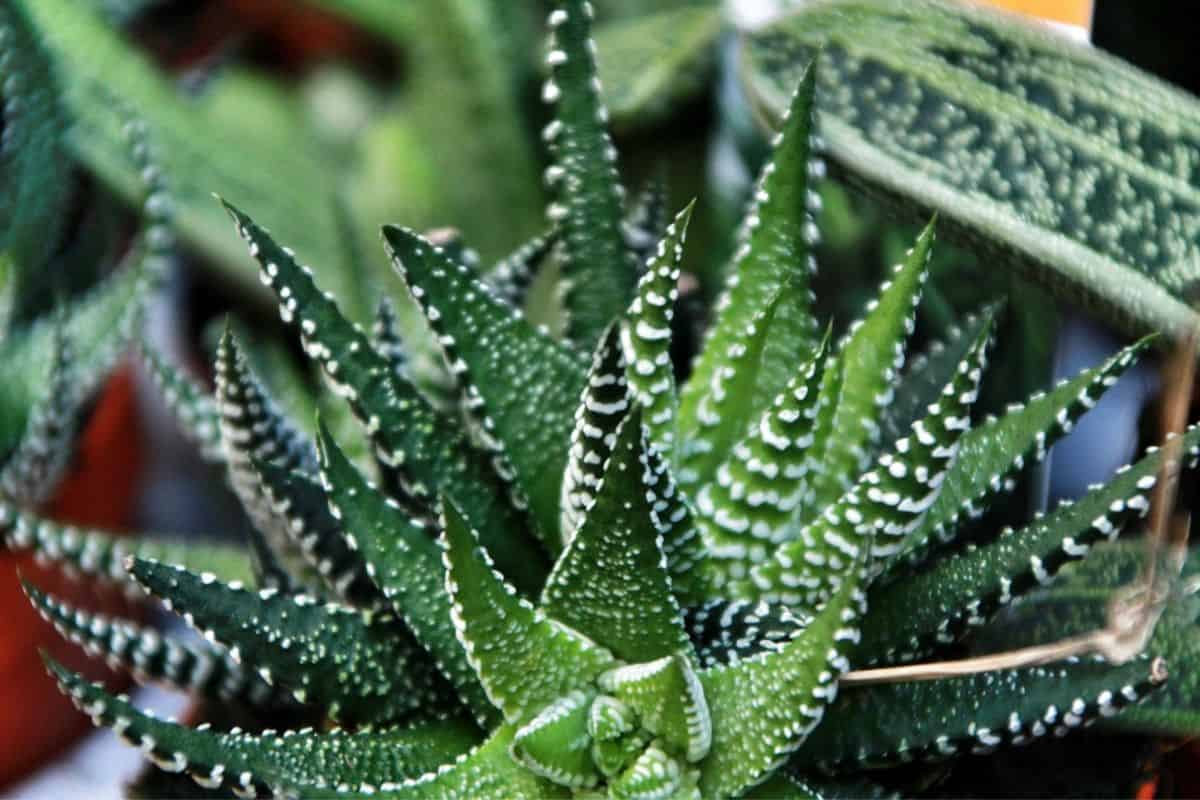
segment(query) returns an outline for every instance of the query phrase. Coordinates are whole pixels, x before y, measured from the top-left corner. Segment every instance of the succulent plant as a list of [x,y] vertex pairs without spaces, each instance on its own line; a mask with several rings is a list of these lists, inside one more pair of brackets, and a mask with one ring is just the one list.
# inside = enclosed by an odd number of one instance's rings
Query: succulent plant
[[[1165,454],[1154,450],[1105,485],[1016,531],[969,541],[965,530],[1135,361],[1145,342],[997,417],[972,425],[972,408],[985,365],[994,308],[966,321],[953,337],[902,370],[934,237],[931,224],[892,271],[863,316],[836,339],[813,315],[810,199],[814,73],[801,79],[746,215],[728,282],[688,376],[678,386],[670,349],[689,207],[673,218],[640,268],[628,242],[623,198],[590,48],[588,2],[560,0],[551,14],[550,74],[542,94],[556,109],[543,135],[555,159],[548,171],[566,334],[561,340],[529,322],[516,304],[528,265],[523,255],[487,275],[412,230],[389,226],[382,232],[392,263],[442,350],[461,403],[449,412],[432,404],[412,382],[386,304],[372,336],[347,319],[297,258],[235,206],[225,205],[306,352],[362,425],[371,454],[352,459],[323,422],[312,437],[280,411],[231,332],[221,339],[212,394],[158,357],[151,364],[185,424],[226,471],[255,525],[252,587],[199,550],[163,556],[149,541],[120,549],[98,532],[63,531],[26,514],[0,513],[7,539],[80,570],[146,589],[205,636],[197,642],[77,610],[29,585],[31,601],[66,635],[144,678],[258,710],[287,709],[318,721],[314,728],[222,732],[159,720],[51,661],[49,668],[83,711],[136,745],[161,768],[240,793],[415,797],[715,797],[838,794],[824,775],[995,749],[1078,728],[1154,696],[1166,673],[1151,653],[1117,665],[1090,659],[934,681],[837,690],[850,667],[917,660],[935,653],[1144,514]],[[1188,430],[1179,451],[1192,459],[1200,448],[1200,431]]]

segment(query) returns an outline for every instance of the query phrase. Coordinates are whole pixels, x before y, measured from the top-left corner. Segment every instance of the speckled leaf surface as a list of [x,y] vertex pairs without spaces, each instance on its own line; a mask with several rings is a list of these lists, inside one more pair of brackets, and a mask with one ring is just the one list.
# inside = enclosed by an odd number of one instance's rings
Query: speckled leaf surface
[[1200,137],[1200,106],[1195,99],[1104,53],[1010,16],[971,6],[926,0],[898,5],[882,0],[815,3],[748,38],[742,77],[768,118],[778,116],[803,69],[820,49],[822,133],[830,166],[853,184],[894,201],[904,209],[936,209],[951,230],[1048,286],[1066,300],[1095,307],[1110,320],[1136,332],[1163,330],[1178,338],[1193,330],[1197,321],[1185,298],[1195,282],[1200,224],[1200,162],[1194,157]]
[[[586,378],[586,369],[576,353],[542,333],[498,297],[473,272],[412,231],[394,226],[385,226],[383,235],[394,265],[438,339],[451,370],[460,383],[468,405],[479,409],[484,437],[499,456],[498,469],[511,469],[523,502],[527,502],[547,544],[556,544],[560,539],[558,524],[560,489],[574,409]],[[530,407],[539,409],[537,415],[527,413]]]
[[396,722],[423,708],[438,708],[444,689],[431,662],[401,622],[393,616],[326,604],[306,595],[286,596],[271,590],[252,591],[235,584],[224,584],[210,574],[192,572],[150,561],[135,560],[130,570],[138,582],[199,631],[228,647],[235,659],[253,663],[264,680],[290,689],[297,701],[318,703],[335,719],[347,723]]

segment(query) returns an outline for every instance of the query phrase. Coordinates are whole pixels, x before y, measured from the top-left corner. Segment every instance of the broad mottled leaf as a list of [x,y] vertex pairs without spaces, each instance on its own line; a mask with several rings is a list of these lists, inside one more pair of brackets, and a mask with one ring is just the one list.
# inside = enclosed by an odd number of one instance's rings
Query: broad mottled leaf
[[717,38],[722,28],[721,11],[714,3],[647,13],[597,26],[595,34],[600,59],[600,75],[615,128],[620,131],[643,127],[661,120],[707,87],[717,51]]
[[127,619],[90,612],[43,592],[23,580],[24,591],[39,612],[61,635],[84,648],[90,655],[104,658],[108,665],[130,672],[139,683],[155,682],[211,700],[248,704],[255,707],[286,707],[294,704],[290,695],[270,685],[252,671],[244,668],[231,657],[226,649],[202,639],[176,637]]
[[485,438],[495,441],[499,470],[511,469],[515,482],[539,526],[543,540],[553,553],[558,551],[558,503],[573,411],[587,375],[577,355],[537,330],[503,302],[464,265],[455,263],[436,247],[407,229],[386,225],[383,233],[393,264],[426,317],[466,395],[465,402],[481,411]]
[[321,425],[319,432],[322,480],[331,510],[345,529],[347,540],[363,557],[370,576],[469,708],[480,720],[493,721],[495,714],[457,638],[451,616],[451,601],[445,586],[445,573],[439,548],[431,533],[364,478],[345,456],[327,430]]
[[865,598],[855,580],[848,580],[810,624],[778,650],[759,654],[726,666],[713,666],[699,673],[712,719],[713,739],[711,752],[701,765],[700,789],[704,796],[734,796],[766,779],[819,726],[828,704],[837,696],[837,678],[850,667],[843,650],[858,639],[857,620],[865,610]]
[[524,724],[545,706],[572,690],[590,685],[601,672],[613,665],[613,656],[607,650],[578,633],[552,621],[502,579],[459,511],[447,501],[443,506],[442,539],[446,569],[446,586],[453,603],[452,616],[460,643],[490,699],[509,722]]
[[600,676],[599,686],[635,711],[642,727],[685,756],[688,762],[696,763],[708,755],[712,742],[711,719],[703,688],[688,656],[678,653],[655,660],[613,669]]
[[1179,338],[1190,334],[1198,324],[1189,299],[1199,276],[1200,164],[1194,154],[1200,138],[1200,106],[1196,99],[1097,49],[1065,40],[1058,32],[976,6],[926,0],[898,5],[887,0],[856,0],[847,3],[810,5],[748,37],[743,76],[757,106],[778,115],[802,70],[815,56],[820,61],[822,137],[834,172],[905,211],[935,209],[953,232],[987,257],[995,256],[1042,283],[1067,302],[1096,309],[1114,323],[1135,331],[1161,330]]
[[542,99],[554,105],[554,118],[542,134],[555,161],[545,175],[556,196],[547,214],[562,231],[561,246],[564,258],[562,269],[568,338],[589,351],[608,324],[621,313],[632,298],[636,267],[632,253],[626,249],[622,233],[623,189],[616,169],[617,153],[605,125],[608,116],[601,97],[595,57],[590,45],[592,8],[586,0],[557,0],[549,18],[552,45],[546,59],[552,73],[543,86]]
[[821,454],[821,468],[813,477],[814,510],[832,503],[857,479],[879,438],[880,428],[878,421],[881,411],[893,399],[895,382],[904,362],[907,340],[915,325],[915,316],[932,253],[934,231],[932,222],[925,228],[882,286],[878,298],[868,303],[865,317],[854,324],[836,349],[841,374],[835,377],[832,370],[827,370],[822,391],[836,397],[832,420],[826,439],[814,442],[814,446]]
[[658,497],[663,476],[651,469],[639,411],[628,413],[615,435],[615,441],[593,503],[547,581],[540,608],[549,617],[568,626],[611,650],[617,657],[629,662],[645,662],[690,649],[668,573],[661,540],[661,530],[651,510],[663,501]]
[[296,792],[327,794],[342,790],[372,793],[382,785],[415,778],[465,753],[479,738],[471,723],[455,718],[404,728],[377,729],[359,733],[317,732],[312,729],[254,734],[233,731],[226,733],[160,720],[136,708],[126,697],[113,695],[47,658],[48,669],[80,710],[92,717],[95,724],[110,727],[165,771],[189,773],[201,787],[216,789],[222,787],[242,792]]
[[629,385],[643,410],[643,420],[649,432],[651,443],[667,457],[673,456],[676,443],[675,417],[677,404],[674,371],[670,351],[681,260],[689,222],[695,201],[684,208],[667,227],[654,252],[646,261],[645,270],[621,331]]
[[557,784],[574,789],[591,788],[598,783],[601,776],[592,758],[588,730],[589,712],[595,693],[575,689],[552,703],[515,733],[511,751],[513,759],[536,774]]
[[1148,344],[1147,339],[1124,349],[1097,367],[1083,371],[1073,379],[1063,381],[1050,392],[1034,394],[1025,404],[1014,406],[1000,419],[990,419],[966,432],[960,442],[960,455],[946,475],[940,493],[919,527],[909,538],[893,563],[892,572],[904,574],[903,564],[919,563],[927,558],[934,547],[952,540],[962,520],[977,517],[1002,492],[1010,490],[1016,473],[1027,464],[1042,460],[1051,445],[1071,430],[1076,420],[1094,405],[1098,399],[1138,357]]
[[428,506],[439,492],[458,504],[509,577],[525,589],[539,587],[546,572],[545,563],[527,544],[528,519],[509,502],[510,488],[472,446],[457,421],[434,410],[413,385],[398,379],[388,359],[373,349],[367,335],[342,315],[334,301],[315,286],[310,273],[244,214],[227,205],[239,231],[262,266],[264,278],[278,294],[282,319],[296,324],[309,356],[318,361],[334,389],[345,397],[370,438],[380,461],[396,473],[405,492],[403,498],[414,513],[432,513]]
[[[856,664],[921,657],[938,644],[955,641],[968,627],[983,625],[998,608],[1050,581],[1065,563],[1084,558],[1095,543],[1115,537],[1125,526],[1148,513],[1150,495],[1162,467],[1163,451],[1157,450],[1119,471],[1109,483],[1096,487],[1076,501],[1064,501],[1058,508],[1019,530],[1005,529],[995,541],[945,556],[916,573],[875,588],[870,594],[874,614],[863,624],[863,641]],[[1180,442],[1183,459],[1193,463],[1200,452],[1200,429],[1192,428]]]
[[[798,213],[807,203],[814,75],[809,71],[798,84],[776,142],[774,154],[760,174],[751,206],[738,233],[738,245],[723,294],[716,305],[716,318],[706,337],[704,347],[694,364],[691,377],[681,390],[678,428],[680,437],[693,437],[713,424],[702,408],[718,399],[722,391],[746,396],[740,404],[747,408],[738,420],[724,420],[739,438],[752,413],[771,401],[792,376],[796,364],[816,342],[818,336],[809,283],[815,264],[810,262],[810,240],[815,238],[816,228],[807,215]],[[748,384],[726,387],[722,374],[734,357],[746,327],[778,296],[777,317],[758,380]],[[693,481],[679,476],[685,486]]]
[[1095,660],[1063,662],[1041,667],[987,672],[965,677],[848,688],[829,709],[826,721],[811,735],[790,763],[798,767],[818,767],[824,771],[848,772],[921,760],[940,760],[968,753],[985,754],[1005,745],[1026,743],[1050,734],[1059,736],[1139,701],[1163,685],[1167,675],[1162,661],[1141,657],[1119,667]]
[[290,689],[298,702],[319,704],[332,718],[348,723],[393,722],[438,708],[445,690],[432,664],[401,622],[393,616],[320,603],[309,595],[286,596],[270,590],[250,591],[237,584],[226,584],[207,573],[196,574],[181,568],[138,559],[130,569],[136,580],[206,636],[228,647],[235,660],[253,666],[265,681]]

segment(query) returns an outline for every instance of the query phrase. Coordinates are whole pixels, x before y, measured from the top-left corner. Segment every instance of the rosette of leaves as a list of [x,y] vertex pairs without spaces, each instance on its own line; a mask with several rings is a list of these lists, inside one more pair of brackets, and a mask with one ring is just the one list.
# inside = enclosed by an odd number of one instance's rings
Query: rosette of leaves
[[[226,470],[254,522],[254,586],[148,553],[129,552],[123,569],[112,549],[40,548],[74,566],[103,564],[107,577],[143,587],[205,636],[199,643],[78,611],[30,586],[30,598],[65,634],[144,678],[259,709],[298,706],[324,721],[317,727],[256,733],[192,728],[156,718],[52,662],[49,667],[82,710],[135,745],[165,771],[188,773],[204,787],[304,796],[485,797],[603,796],[632,798],[836,795],[845,786],[825,778],[918,759],[941,759],[1062,734],[1154,696],[1166,675],[1149,653],[1122,665],[1089,660],[926,682],[837,691],[849,668],[929,657],[1145,513],[1163,453],[1152,451],[1110,483],[1020,529],[966,543],[962,532],[1135,360],[1145,343],[975,426],[970,413],[985,365],[992,311],[966,321],[957,334],[901,370],[933,240],[930,226],[890,274],[862,318],[836,338],[813,317],[809,250],[815,232],[807,211],[814,75],[801,80],[744,220],[730,277],[688,378],[677,385],[670,349],[689,208],[674,218],[640,266],[627,242],[622,194],[597,83],[586,1],[561,0],[549,17],[551,75],[542,94],[556,109],[546,129],[566,335],[560,340],[529,322],[518,307],[531,265],[519,255],[486,275],[411,230],[387,226],[383,237],[397,274],[423,312],[458,388],[459,408],[439,410],[413,384],[386,305],[371,334],[351,323],[293,255],[237,208],[226,206],[287,322],[361,425],[372,452],[355,463],[323,424],[313,438],[281,412],[230,333],[219,346],[213,394],[157,359],[156,370],[183,420]],[[1188,431],[1179,452],[1195,457],[1200,432]]]

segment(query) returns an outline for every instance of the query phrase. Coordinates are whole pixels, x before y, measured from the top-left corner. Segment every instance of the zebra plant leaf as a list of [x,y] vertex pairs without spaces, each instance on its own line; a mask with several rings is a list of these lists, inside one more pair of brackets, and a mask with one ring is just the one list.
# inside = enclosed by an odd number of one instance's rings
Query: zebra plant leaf
[[627,320],[621,331],[629,384],[642,409],[644,423],[649,431],[652,443],[666,456],[674,454],[677,399],[673,364],[669,355],[683,250],[694,202],[686,206],[665,229],[664,235],[658,242],[656,251],[646,260],[644,273],[637,286],[637,293],[627,313]]
[[822,391],[828,392],[833,403],[831,426],[826,430],[827,440],[814,442],[814,447],[822,454],[822,469],[814,475],[811,486],[816,508],[823,507],[845,492],[847,479],[853,480],[865,465],[879,438],[878,418],[880,410],[892,400],[894,383],[904,362],[907,339],[914,326],[916,310],[927,273],[934,233],[930,222],[881,288],[879,299],[868,304],[866,317],[852,327],[837,349],[840,373],[836,378],[827,370]]
[[[432,244],[407,229],[387,225],[383,234],[394,264],[436,335],[457,379],[463,383],[466,404],[480,406],[485,436],[496,440],[494,447],[504,468],[511,464],[514,480],[552,551],[560,538],[558,530],[558,502],[572,416],[587,373],[578,356],[533,327],[502,302],[462,264],[456,264]],[[536,421],[526,411],[530,404],[540,408]]]
[[90,612],[42,592],[23,580],[23,589],[41,615],[66,638],[82,646],[89,654],[103,656],[108,664],[130,672],[139,683],[154,682],[208,699],[260,707],[288,707],[294,703],[291,697],[234,661],[226,649],[202,639],[176,637],[130,620]]
[[[1056,509],[1019,530],[1006,529],[992,542],[953,553],[916,573],[878,587],[869,594],[876,611],[863,626],[863,642],[856,660],[861,664],[921,657],[937,645],[956,641],[968,627],[983,625],[998,609],[1026,593],[1050,582],[1065,563],[1083,558],[1095,544],[1114,538],[1123,528],[1147,513],[1150,495],[1162,465],[1163,452],[1156,449],[1137,462],[1122,469],[1109,483],[1095,488],[1074,502],[1066,501]],[[1193,463],[1200,452],[1200,429],[1191,429],[1179,443],[1184,459]]]
[[484,277],[497,296],[514,308],[523,309],[540,268],[546,260],[558,239],[556,232],[552,230],[546,233],[538,235],[527,241],[492,267]]
[[1198,323],[1187,298],[1197,278],[1197,238],[1190,233],[1200,215],[1199,173],[1189,154],[1196,143],[1200,103],[1112,56],[1011,16],[963,4],[922,0],[899,8],[885,0],[814,3],[747,38],[743,82],[768,119],[783,113],[790,89],[814,55],[820,61],[823,152],[835,174],[907,212],[937,210],[948,232],[968,239],[974,248],[997,256],[1071,302],[1096,308],[1113,322],[1136,332],[1164,331],[1177,338],[1190,334]]
[[543,87],[542,99],[554,105],[554,118],[542,133],[555,161],[545,175],[556,196],[546,213],[562,230],[564,298],[569,338],[588,352],[608,324],[622,312],[632,298],[636,268],[632,254],[626,249],[622,229],[624,191],[616,170],[617,153],[604,123],[608,117],[601,95],[590,31],[592,8],[585,0],[557,0],[549,20],[553,46],[546,59],[551,72]]
[[200,785],[210,789],[227,788],[244,793],[305,790],[320,794],[354,790],[369,793],[382,784],[416,778],[467,751],[478,740],[470,723],[455,719],[426,723],[408,728],[377,729],[353,734],[342,731],[318,732],[310,728],[281,734],[270,731],[258,735],[234,731],[223,733],[206,728],[196,729],[155,718],[136,708],[124,696],[114,696],[53,661],[47,660],[48,668],[78,707],[102,723],[114,725],[124,722],[122,736],[143,749],[164,770],[190,773]]
[[186,566],[196,572],[210,572],[227,581],[245,581],[251,578],[245,549],[234,546],[186,542],[178,537],[173,541],[147,534],[133,539],[97,529],[57,523],[30,512],[22,511],[7,503],[0,502],[0,535],[6,547],[15,552],[31,552],[40,563],[53,565],[71,575],[84,576],[108,583],[132,587],[132,580],[126,568],[126,561],[130,556]]
[[543,567],[521,544],[526,527],[524,515],[508,501],[508,486],[472,448],[463,431],[429,405],[411,384],[398,381],[388,359],[373,349],[367,335],[342,315],[336,304],[318,289],[309,273],[245,215],[228,205],[227,209],[261,265],[264,277],[279,296],[281,317],[297,325],[309,356],[317,360],[334,387],[346,398],[371,439],[380,461],[400,474],[402,484],[415,504],[426,507],[438,491],[461,503],[461,508],[484,535],[485,544],[497,554],[507,574],[523,585],[538,585]]
[[[931,548],[952,541],[961,520],[977,516],[993,497],[1011,488],[1014,475],[1026,464],[1041,461],[1052,444],[1071,430],[1076,420],[1094,405],[1099,398],[1138,357],[1150,341],[1143,340],[1123,349],[1099,366],[1083,371],[1073,379],[1063,381],[1048,393],[1034,395],[1025,404],[1012,407],[1001,418],[986,421],[966,433],[960,444],[960,455],[947,474],[940,493],[919,527],[906,542],[897,557],[897,564],[918,563],[928,557]],[[903,571],[903,567],[897,566],[892,569]]]
[[[806,209],[813,106],[814,75],[807,72],[794,93],[770,160],[761,172],[751,206],[739,231],[737,249],[713,323],[687,383],[681,388],[678,427],[680,437],[708,442],[708,429],[716,426],[739,438],[754,412],[770,401],[793,375],[791,371],[818,339],[816,320],[811,311],[812,298],[808,280],[816,262],[810,263],[809,240],[815,237],[815,228],[805,211],[797,215],[797,209]],[[772,342],[763,358],[758,379],[746,385],[728,386],[725,372],[731,361],[741,357],[743,332],[773,301],[778,303],[773,323]],[[704,410],[725,393],[743,394],[746,411],[739,419],[715,419]],[[706,452],[708,466],[715,467],[710,454],[693,444],[683,449],[681,464],[686,465],[688,452]],[[680,484],[686,487],[694,482],[689,470],[680,472]]]
[[615,434],[615,441],[593,502],[571,541],[549,577],[542,595],[541,611],[609,649],[619,659],[636,663],[652,661],[690,647],[666,568],[659,527],[651,509],[659,502],[661,474],[650,469],[640,413],[636,410],[627,415]]
[[445,586],[440,550],[431,533],[405,513],[399,506],[363,477],[342,452],[327,429],[322,426],[320,432],[321,477],[332,513],[344,527],[347,537],[366,562],[371,578],[437,664],[440,671],[462,696],[474,714],[486,721],[496,715],[457,638],[451,615],[452,602]]
[[921,760],[939,760],[966,753],[986,754],[1003,745],[1028,742],[1051,734],[1059,736],[1142,700],[1161,687],[1167,679],[1167,668],[1161,660],[1142,656],[1119,667],[1096,661],[1058,663],[1050,666],[982,673],[968,677],[857,687],[843,691],[828,713],[829,719],[814,732],[796,754],[792,763],[799,767],[817,767],[826,772],[848,772]]
[[446,585],[453,602],[452,616],[459,640],[491,701],[511,723],[526,723],[547,705],[574,689],[585,687],[615,662],[611,652],[564,626],[555,623],[523,597],[493,569],[489,555],[479,546],[477,535],[466,524],[464,517],[448,502],[443,506],[442,537],[446,567]]
[[442,691],[436,671],[403,625],[390,614],[378,614],[322,603],[307,595],[287,596],[268,590],[250,591],[237,584],[224,584],[210,574],[199,574],[151,561],[135,560],[130,571],[140,584],[210,639],[224,644],[236,660],[245,659],[256,665],[262,680],[288,688],[299,703],[320,703],[333,718],[347,723],[390,722],[402,720],[423,706],[438,705]]

